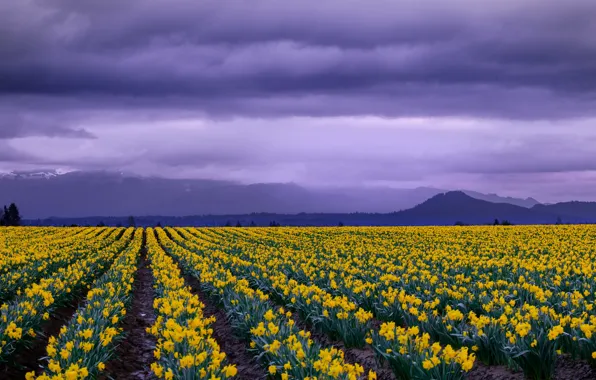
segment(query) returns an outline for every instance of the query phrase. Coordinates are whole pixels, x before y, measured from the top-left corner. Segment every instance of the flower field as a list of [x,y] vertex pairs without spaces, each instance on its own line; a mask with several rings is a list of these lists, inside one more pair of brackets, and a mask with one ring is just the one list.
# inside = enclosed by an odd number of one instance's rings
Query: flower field
[[[55,379],[232,379],[452,379],[596,379],[596,321],[595,298],[596,226],[555,226],[268,228],[0,228],[0,378]],[[141,291],[149,289],[150,298],[140,298]]]

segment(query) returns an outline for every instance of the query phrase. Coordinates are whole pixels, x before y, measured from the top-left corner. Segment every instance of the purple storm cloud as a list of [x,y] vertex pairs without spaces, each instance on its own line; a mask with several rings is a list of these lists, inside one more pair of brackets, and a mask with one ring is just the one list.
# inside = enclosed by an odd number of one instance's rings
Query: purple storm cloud
[[126,170],[145,175],[235,180],[247,183],[291,181],[310,186],[368,186],[464,188],[516,196],[533,196],[542,200],[592,199],[596,189],[596,2],[590,0],[477,2],[469,0],[390,1],[386,0],[222,1],[161,0],[143,1],[7,0],[0,3],[0,169],[47,168]]

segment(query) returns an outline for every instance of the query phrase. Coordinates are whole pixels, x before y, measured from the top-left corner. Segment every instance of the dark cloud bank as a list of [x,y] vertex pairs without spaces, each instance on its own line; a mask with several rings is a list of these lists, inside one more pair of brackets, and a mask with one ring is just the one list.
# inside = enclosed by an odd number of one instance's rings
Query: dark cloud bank
[[0,3],[0,140],[5,147],[0,158],[5,169],[18,164],[116,168],[124,165],[140,172],[238,179],[246,182],[295,180],[315,184],[330,182],[407,184],[473,188],[557,199],[564,197],[563,177],[571,195],[582,199],[595,190],[594,152],[596,109],[596,3],[590,0],[477,2],[469,0],[385,1],[201,1],[179,0],[133,1],[10,0]]

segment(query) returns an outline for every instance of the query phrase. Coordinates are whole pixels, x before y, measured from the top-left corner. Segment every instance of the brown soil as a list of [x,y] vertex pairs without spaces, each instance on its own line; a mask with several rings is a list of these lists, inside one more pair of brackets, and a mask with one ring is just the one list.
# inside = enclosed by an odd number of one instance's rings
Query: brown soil
[[[596,379],[596,370],[587,363],[579,360],[575,360],[568,356],[563,355],[559,357],[557,363],[553,380],[592,380]],[[481,363],[477,363],[472,371],[468,375],[467,380],[524,380],[523,372],[514,372],[503,366],[487,366]]]
[[487,366],[479,362],[476,362],[474,367],[469,373],[467,377],[468,380],[524,380],[523,373],[519,372],[513,372],[504,366]]
[[335,347],[342,348],[345,353],[345,357],[348,362],[361,364],[365,369],[365,377],[370,369],[376,372],[378,380],[392,380],[396,379],[391,369],[388,368],[387,364],[381,366],[377,361],[375,353],[369,346],[361,349],[355,348],[345,348],[341,342],[337,342],[333,344]]
[[190,286],[193,293],[197,295],[205,307],[203,311],[206,317],[215,316],[216,320],[213,326],[213,335],[223,352],[225,352],[230,363],[237,365],[238,373],[235,379],[244,380],[248,380],[263,379],[267,377],[265,369],[256,362],[255,358],[248,353],[246,343],[236,338],[224,312],[213,304],[209,298],[200,290],[200,284],[198,280],[192,276],[185,276],[186,283]]
[[146,332],[146,328],[152,326],[155,320],[155,314],[153,308],[154,293],[153,286],[153,277],[146,258],[146,247],[142,246],[141,257],[134,284],[132,303],[123,321],[122,326],[125,338],[117,346],[113,359],[107,362],[105,373],[100,379],[134,379],[143,380],[154,378],[149,367],[154,360],[153,353],[156,343],[155,338]]
[[575,360],[568,356],[561,356],[557,362],[557,365],[555,371],[555,380],[591,380],[596,379],[596,370],[590,366],[586,361]]
[[48,342],[50,336],[54,336],[58,334],[62,326],[68,323],[76,311],[79,305],[83,300],[82,295],[78,295],[75,302],[58,308],[50,313],[50,319],[46,321],[42,326],[42,334],[38,334],[34,340],[27,343],[27,346],[21,347],[4,363],[0,363],[0,379],[24,379],[26,373],[34,371],[39,374],[43,371],[41,366],[47,363],[40,358],[47,356],[46,349]]

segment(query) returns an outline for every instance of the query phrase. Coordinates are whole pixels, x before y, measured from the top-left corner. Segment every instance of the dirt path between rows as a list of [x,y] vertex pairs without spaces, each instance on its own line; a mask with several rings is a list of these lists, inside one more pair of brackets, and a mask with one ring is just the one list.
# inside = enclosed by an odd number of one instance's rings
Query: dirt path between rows
[[140,380],[153,379],[150,366],[154,359],[152,354],[156,344],[154,337],[146,332],[146,328],[152,326],[155,320],[155,314],[153,308],[154,293],[153,286],[153,276],[146,255],[145,235],[141,252],[141,256],[134,283],[132,303],[123,321],[122,327],[125,337],[116,348],[113,359],[107,362],[105,373],[100,379],[136,379]]
[[[596,370],[590,366],[587,362],[573,359],[567,355],[563,355],[558,358],[555,369],[553,380],[591,380],[596,379]],[[467,380],[524,380],[523,372],[514,372],[503,366],[487,366],[481,363],[476,363],[474,369],[467,375]]]
[[185,275],[185,281],[190,286],[193,293],[198,296],[200,300],[205,306],[203,310],[205,317],[215,316],[216,320],[213,326],[213,336],[226,354],[228,359],[231,364],[237,364],[238,373],[235,379],[244,380],[254,380],[267,378],[267,374],[264,368],[257,363],[255,359],[247,350],[247,345],[242,341],[235,337],[234,333],[227,319],[225,312],[216,306],[200,289],[200,282],[192,276]]

